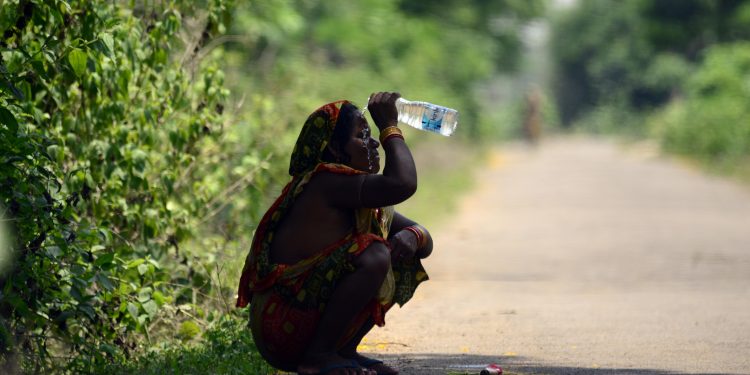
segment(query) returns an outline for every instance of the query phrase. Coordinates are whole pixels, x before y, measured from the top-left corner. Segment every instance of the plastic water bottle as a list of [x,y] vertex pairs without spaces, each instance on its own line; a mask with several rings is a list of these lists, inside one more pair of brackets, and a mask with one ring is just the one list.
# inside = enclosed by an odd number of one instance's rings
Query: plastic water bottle
[[454,131],[458,122],[458,113],[456,110],[426,102],[418,101],[411,101],[400,98],[394,103],[398,111],[398,121],[402,123],[418,129],[438,133],[445,136],[450,136]]

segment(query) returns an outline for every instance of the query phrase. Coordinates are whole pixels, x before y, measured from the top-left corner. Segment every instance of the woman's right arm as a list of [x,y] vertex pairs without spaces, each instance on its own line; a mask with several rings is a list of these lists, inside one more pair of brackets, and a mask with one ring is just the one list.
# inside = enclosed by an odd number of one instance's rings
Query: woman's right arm
[[[372,208],[393,205],[403,202],[414,194],[417,188],[417,176],[416,169],[412,155],[403,138],[393,136],[386,139],[382,146],[386,156],[386,161],[382,174],[372,174],[352,176],[329,174],[325,177],[327,194],[330,204],[338,207],[351,208],[367,207]],[[397,93],[380,92],[372,95],[368,103],[368,110],[375,124],[381,131],[392,126],[397,126],[398,113],[395,106],[395,102],[401,95]]]
[[[381,144],[386,156],[386,161],[382,175],[366,175],[362,187],[362,206],[367,207],[379,207],[397,204],[403,202],[414,194],[417,188],[417,176],[415,164],[412,155],[403,138],[394,136],[387,139]],[[373,94],[368,103],[368,110],[376,125],[381,132],[386,128],[398,126],[398,113],[395,106],[395,102],[401,95],[397,93],[381,93]]]

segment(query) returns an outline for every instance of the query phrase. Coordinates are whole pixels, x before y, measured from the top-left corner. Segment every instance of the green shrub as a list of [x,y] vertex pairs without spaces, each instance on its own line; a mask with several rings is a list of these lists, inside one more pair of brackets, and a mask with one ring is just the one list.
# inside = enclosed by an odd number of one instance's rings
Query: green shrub
[[250,332],[247,326],[246,317],[238,317],[230,315],[226,315],[210,323],[200,341],[192,344],[184,344],[177,342],[163,342],[150,348],[144,352],[139,352],[130,360],[96,369],[95,373],[156,375],[169,374],[269,374],[274,372],[273,368],[267,365],[258,353]]
[[651,120],[651,127],[667,150],[718,163],[737,163],[750,154],[750,86],[750,43],[737,43],[713,47],[707,53],[704,62],[690,78],[687,82],[684,97],[676,100]]
[[186,341],[191,339],[197,336],[201,331],[199,326],[195,322],[191,321],[183,321],[178,330],[177,335],[181,340]]
[[[221,109],[228,92],[223,86],[223,74],[210,56],[201,62],[196,52],[221,28],[226,3],[216,0],[198,10],[189,2],[174,1],[129,5],[107,1],[18,1],[3,1],[0,28],[4,36],[0,65],[2,89],[0,98],[0,205],[4,206],[14,233],[14,265],[0,276],[0,355],[3,361],[20,362],[22,368],[33,373],[58,370],[74,357],[72,372],[88,372],[90,368],[126,355],[142,342],[140,333],[148,339],[153,325],[167,314],[172,303],[181,303],[179,290],[191,287],[199,270],[181,270],[179,245],[191,236],[195,218],[204,217],[213,194],[199,183],[211,167],[200,163],[207,146],[215,142],[224,121]],[[184,42],[178,36],[184,22],[204,19],[198,34]]]

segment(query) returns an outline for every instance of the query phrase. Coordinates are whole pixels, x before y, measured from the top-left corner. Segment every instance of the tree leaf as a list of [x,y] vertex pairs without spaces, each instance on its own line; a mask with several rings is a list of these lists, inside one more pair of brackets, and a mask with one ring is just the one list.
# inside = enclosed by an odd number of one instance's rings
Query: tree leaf
[[138,266],[144,263],[145,261],[144,259],[140,258],[129,262],[127,265],[127,268],[130,269]]
[[114,252],[109,252],[111,253],[106,253],[100,256],[94,261],[94,265],[98,267],[100,267],[104,265],[112,263],[113,260],[115,255]]
[[97,276],[97,280],[100,285],[105,289],[108,291],[112,291],[115,288],[111,281],[107,275],[102,273],[98,273]]
[[10,130],[11,134],[16,134],[18,130],[18,122],[10,111],[5,108],[0,107],[0,122],[5,125]]
[[99,33],[98,39],[94,45],[95,49],[111,59],[114,55],[115,47],[115,42],[110,33]]
[[22,300],[18,295],[12,294],[8,296],[7,295],[6,300],[17,312],[23,316],[29,314],[30,311],[26,301]]
[[146,287],[140,290],[139,290],[137,298],[139,302],[143,302],[147,301],[151,299],[152,291],[153,291],[150,287]]
[[138,321],[138,315],[139,309],[134,303],[130,302],[129,302],[127,306],[127,309],[130,314],[134,320]]
[[85,72],[87,68],[87,53],[80,49],[73,49],[68,56],[68,60],[74,72],[78,77],[82,76]]
[[100,352],[101,351],[105,352],[113,356],[117,354],[117,349],[115,346],[103,343],[99,345]]
[[153,300],[157,303],[158,306],[162,306],[166,301],[166,297],[159,291],[154,291],[152,295]]
[[112,57],[112,56],[114,52],[114,41],[112,35],[108,33],[100,33],[99,35],[99,39],[106,48],[107,52],[107,56]]
[[70,289],[69,293],[76,301],[81,302],[85,299],[84,298],[80,291],[78,287],[74,286],[73,285]]
[[150,300],[142,304],[143,308],[149,316],[151,319],[158,311],[158,307],[157,303],[153,300]]
[[148,272],[149,268],[147,264],[141,264],[137,266],[138,271],[140,275],[143,275]]
[[94,320],[96,316],[96,314],[94,310],[91,305],[87,304],[79,304],[78,306],[78,310],[84,313],[89,319]]

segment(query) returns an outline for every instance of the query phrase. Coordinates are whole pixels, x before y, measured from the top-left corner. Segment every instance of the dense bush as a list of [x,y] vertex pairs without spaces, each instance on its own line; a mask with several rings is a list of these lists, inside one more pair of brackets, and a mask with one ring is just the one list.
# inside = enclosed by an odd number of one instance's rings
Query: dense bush
[[750,154],[750,84],[750,43],[736,43],[716,46],[708,50],[704,61],[692,76],[686,81],[684,95],[676,100],[651,121],[656,134],[668,150],[722,163],[738,163]]
[[550,45],[551,55],[555,67],[554,82],[555,95],[563,122],[568,125],[603,106],[644,113],[667,104],[682,88],[682,83],[702,60],[705,50],[713,45],[750,39],[750,0],[665,0],[661,1],[639,0],[628,1],[606,0],[582,0],[553,19]]
[[211,374],[215,375],[234,374],[273,374],[273,369],[260,358],[255,345],[246,329],[246,318],[242,319],[228,315],[209,322],[203,335],[204,339],[199,345],[171,343],[158,343],[149,348],[145,354],[132,361],[103,366],[96,369],[96,373],[126,375],[135,374],[144,375],[183,374]]
[[[88,362],[76,361],[78,372],[137,346],[133,333],[149,334],[168,304],[176,315],[185,309],[181,304],[194,302],[181,290],[201,284],[178,245],[191,234],[196,220],[210,211],[213,194],[201,185],[202,178],[209,175],[210,165],[203,164],[202,155],[222,128],[222,104],[228,92],[223,87],[223,75],[214,62],[197,60],[201,47],[223,27],[225,5],[221,0],[202,5],[199,13],[190,2],[151,3],[131,7],[108,1],[29,1],[3,2],[0,30],[3,34],[0,146],[0,203],[6,208],[15,236],[14,266],[1,276],[0,312],[2,317],[0,352],[10,365],[18,359],[33,372],[43,371],[54,364],[66,363],[50,356],[83,356]],[[181,39],[176,37],[187,21],[200,23],[197,33]]]

